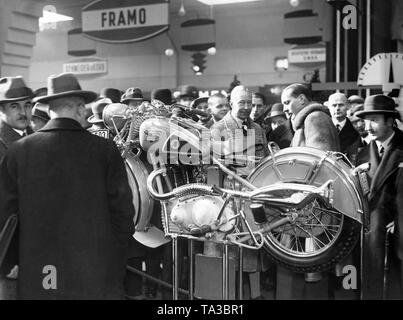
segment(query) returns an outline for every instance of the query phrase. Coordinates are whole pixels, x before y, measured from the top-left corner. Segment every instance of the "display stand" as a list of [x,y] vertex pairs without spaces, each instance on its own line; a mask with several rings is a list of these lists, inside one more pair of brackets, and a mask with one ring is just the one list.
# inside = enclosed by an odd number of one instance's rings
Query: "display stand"
[[[179,268],[178,245],[178,238],[184,238],[188,240],[188,251],[189,257],[188,261],[189,275],[189,291],[188,296],[189,300],[194,300],[194,293],[195,289],[194,282],[195,263],[194,254],[195,256],[194,247],[195,241],[203,242],[213,242],[222,245],[223,250],[222,261],[222,282],[221,284],[223,300],[230,300],[230,282],[229,261],[230,257],[229,250],[231,243],[228,241],[216,241],[203,238],[197,238],[189,235],[171,234],[172,242],[171,241],[172,249],[172,262],[173,266],[172,275],[172,292],[173,300],[179,300]],[[238,247],[239,256],[238,258],[239,274],[238,281],[239,279],[238,299],[243,300],[242,286],[243,278],[242,274],[243,264],[243,252],[242,247]]]

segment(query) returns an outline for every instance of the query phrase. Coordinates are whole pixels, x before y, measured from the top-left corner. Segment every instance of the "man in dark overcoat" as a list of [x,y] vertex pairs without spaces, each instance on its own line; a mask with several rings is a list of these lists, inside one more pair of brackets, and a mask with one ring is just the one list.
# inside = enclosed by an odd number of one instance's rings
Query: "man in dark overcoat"
[[[0,160],[2,159],[10,145],[24,136],[33,132],[29,126],[31,118],[32,105],[31,100],[34,95],[33,91],[27,87],[22,77],[5,77],[0,79]],[[18,273],[16,265],[18,264],[18,238],[16,234],[12,237],[10,245],[0,269],[0,299],[16,299],[16,284],[15,279]]]
[[345,154],[350,161],[355,159],[357,152],[358,148],[359,134],[355,129],[351,122],[347,117],[348,107],[348,100],[346,96],[342,93],[335,93],[330,95],[328,101],[328,106],[331,113],[332,119],[333,122],[338,131],[339,137],[340,147],[340,151]]
[[0,229],[10,215],[17,214],[19,222],[19,264],[18,299],[123,299],[123,279],[126,265],[128,241],[134,232],[132,194],[128,183],[124,164],[116,147],[113,142],[91,134],[82,127],[86,119],[85,104],[96,100],[96,93],[88,91],[83,91],[74,75],[70,74],[63,74],[48,77],[48,94],[37,101],[49,104],[49,111],[51,119],[46,126],[34,134],[16,142],[10,148],[0,164]]
[[[381,95],[376,95],[366,98],[364,105],[364,110],[356,113],[356,116],[364,119],[366,123],[366,129],[375,138],[358,156],[358,164],[369,163],[369,169],[367,173],[370,187],[368,196],[369,208],[369,213],[364,222],[363,263],[363,274],[362,295],[363,299],[378,299],[391,297],[384,294],[385,258],[385,243],[387,235],[387,227],[391,222],[395,223],[396,228],[394,236],[390,236],[391,240],[395,238],[394,246],[395,252],[391,252],[390,261],[401,265],[403,247],[401,236],[402,212],[402,205],[403,191],[398,176],[399,167],[403,161],[403,133],[395,127],[395,119],[400,119],[400,114],[396,111],[394,99]],[[396,260],[396,252],[399,260]],[[395,282],[389,280],[389,284]]]

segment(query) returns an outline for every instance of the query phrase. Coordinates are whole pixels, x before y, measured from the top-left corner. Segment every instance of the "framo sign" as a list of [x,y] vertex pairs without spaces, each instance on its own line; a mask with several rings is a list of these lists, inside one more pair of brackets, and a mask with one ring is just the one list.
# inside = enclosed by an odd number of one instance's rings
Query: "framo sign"
[[169,30],[169,0],[123,0],[119,1],[113,0],[96,0],[82,8],[82,27],[83,35],[97,41],[112,43],[125,43],[142,41],[156,36]]

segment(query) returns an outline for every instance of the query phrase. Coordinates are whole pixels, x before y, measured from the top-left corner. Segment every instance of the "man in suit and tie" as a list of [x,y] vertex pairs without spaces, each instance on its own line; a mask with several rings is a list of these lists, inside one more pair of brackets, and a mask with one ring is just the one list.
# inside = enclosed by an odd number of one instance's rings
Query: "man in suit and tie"
[[356,148],[351,148],[351,146],[355,144],[359,138],[359,134],[354,128],[350,121],[347,117],[348,103],[348,99],[344,94],[340,93],[335,93],[329,96],[328,102],[328,106],[332,116],[332,120],[339,133],[340,151],[345,154],[350,159],[354,158],[357,152]]
[[[5,77],[0,79],[0,160],[3,158],[10,145],[20,139],[24,136],[33,132],[29,126],[31,119],[32,104],[31,101],[34,95],[33,91],[27,87],[22,77]],[[17,275],[17,268],[15,267],[18,263],[18,244],[17,237],[13,236],[10,246],[0,271],[0,299],[14,299],[16,296],[16,286],[15,279]]]
[[[363,269],[362,298],[367,299],[383,299],[384,279],[385,246],[387,226],[392,222],[400,226],[402,219],[402,209],[400,200],[403,196],[403,188],[397,188],[399,166],[403,161],[403,132],[397,129],[395,120],[400,119],[400,115],[395,108],[395,103],[392,98],[382,95],[375,95],[367,98],[364,104],[364,110],[357,112],[356,116],[365,120],[367,130],[375,139],[358,155],[358,164],[369,163],[369,170],[367,174],[370,185],[368,197],[369,205],[369,213],[364,220]],[[396,236],[394,245],[398,253],[403,249],[403,242]],[[392,263],[401,264],[403,257],[401,253],[396,260],[396,255],[392,255]],[[389,283],[397,283],[400,281],[389,281]],[[396,234],[400,234],[399,229]]]
[[[226,157],[251,155],[259,158],[267,156],[269,153],[265,134],[261,126],[251,120],[250,116],[252,109],[252,98],[251,94],[247,88],[243,86],[237,86],[231,91],[230,100],[231,111],[226,114],[222,120],[214,124],[211,128],[211,135],[214,151],[220,151]],[[250,286],[250,299],[258,299],[261,297],[260,288],[260,272],[265,270],[266,266],[263,259],[256,250],[243,250],[244,258],[243,271],[248,273]],[[238,174],[245,176],[249,174],[251,168],[246,167],[238,169]]]
[[18,140],[22,137],[32,132],[32,130],[30,131],[29,125],[31,118],[32,104],[31,100],[34,95],[32,90],[26,86],[22,77],[6,77],[0,79],[0,159],[3,157],[10,144]]

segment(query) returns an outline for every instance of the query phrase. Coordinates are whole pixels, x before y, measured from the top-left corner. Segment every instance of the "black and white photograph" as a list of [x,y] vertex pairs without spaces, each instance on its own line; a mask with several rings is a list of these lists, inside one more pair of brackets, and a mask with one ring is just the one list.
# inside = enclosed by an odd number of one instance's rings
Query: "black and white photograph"
[[354,301],[403,300],[403,0],[0,0],[0,301],[5,303],[18,300],[120,300],[145,310],[148,319],[192,319],[216,317],[241,318],[264,310],[262,303],[285,301]]

